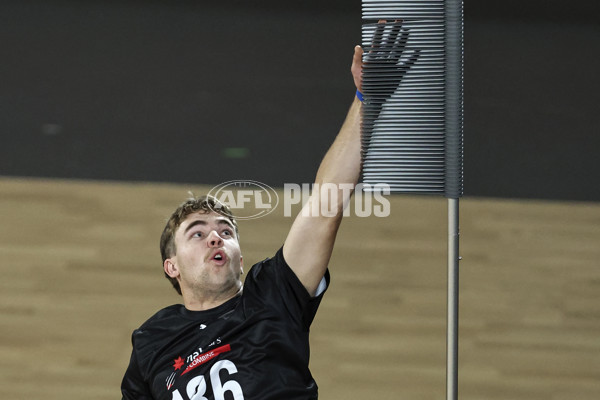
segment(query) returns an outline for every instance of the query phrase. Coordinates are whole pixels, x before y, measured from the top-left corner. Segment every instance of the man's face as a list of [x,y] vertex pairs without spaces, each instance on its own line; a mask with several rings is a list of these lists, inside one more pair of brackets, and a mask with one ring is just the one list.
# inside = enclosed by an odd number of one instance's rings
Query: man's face
[[241,287],[241,277],[243,263],[239,243],[233,226],[227,218],[217,213],[196,212],[187,216],[175,233],[176,255],[168,259],[165,263],[165,269],[168,262],[172,263],[174,272],[179,282],[184,295],[188,294],[200,296],[217,296],[235,294]]

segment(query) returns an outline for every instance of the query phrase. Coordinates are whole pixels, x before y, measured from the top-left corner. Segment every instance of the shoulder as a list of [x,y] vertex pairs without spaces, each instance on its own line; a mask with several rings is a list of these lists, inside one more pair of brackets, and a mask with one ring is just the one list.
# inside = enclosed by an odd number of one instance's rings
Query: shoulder
[[150,329],[158,325],[160,326],[166,320],[170,320],[177,319],[180,314],[181,316],[181,311],[184,306],[181,304],[175,304],[161,309],[149,318],[142,324],[138,330]]
[[146,341],[151,337],[154,342],[158,337],[167,336],[173,332],[179,330],[182,324],[186,322],[181,316],[181,311],[184,306],[180,304],[175,304],[161,309],[148,319],[137,329],[133,331],[132,340],[135,348],[136,347],[144,346]]
[[282,282],[292,282],[294,285],[299,284],[299,281],[294,273],[286,261],[284,257],[282,248],[280,248],[273,256],[265,259],[253,265],[248,274],[244,283],[244,291],[254,288],[255,286],[264,288],[263,290],[270,286],[274,288],[282,284]]
[[285,260],[283,256],[282,248],[280,248],[275,254],[274,256],[266,258],[252,266],[249,272],[248,277],[257,278],[263,275],[271,275],[279,273],[281,269],[290,269]]
[[[287,282],[293,286],[298,288],[301,292],[306,291],[306,289],[294,271],[289,265],[284,256],[283,246],[271,258],[267,258],[256,264],[250,269],[247,280],[251,282],[263,280],[268,280],[280,285],[282,281]],[[318,288],[314,297],[319,297],[326,289],[330,283],[330,277],[329,270],[326,269]],[[306,294],[311,297],[308,292]]]
[[298,304],[300,308],[304,308],[308,303],[315,302],[319,302],[330,283],[330,277],[328,269],[322,278],[316,293],[312,296],[289,265],[286,260],[283,253],[283,248],[280,248],[273,257],[264,260],[254,265],[250,270],[244,284],[244,294],[257,296],[259,300],[264,303],[278,304],[282,301],[286,302],[291,301]]

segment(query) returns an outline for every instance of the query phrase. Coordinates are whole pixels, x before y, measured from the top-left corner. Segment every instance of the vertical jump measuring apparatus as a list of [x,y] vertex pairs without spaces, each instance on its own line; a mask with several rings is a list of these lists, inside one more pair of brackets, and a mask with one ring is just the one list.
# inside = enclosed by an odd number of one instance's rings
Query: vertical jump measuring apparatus
[[446,399],[458,400],[458,311],[459,253],[459,200],[463,192],[463,0],[362,0],[363,93],[362,140],[362,182],[370,184],[387,183],[392,193],[424,194],[444,195],[448,200],[448,266]]

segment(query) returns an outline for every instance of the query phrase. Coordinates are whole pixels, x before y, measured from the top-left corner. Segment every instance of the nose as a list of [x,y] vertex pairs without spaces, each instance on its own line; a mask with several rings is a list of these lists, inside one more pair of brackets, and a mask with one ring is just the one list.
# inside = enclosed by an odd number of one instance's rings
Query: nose
[[211,231],[207,239],[207,243],[208,247],[222,247],[223,243],[223,241],[221,237],[213,230],[214,231]]

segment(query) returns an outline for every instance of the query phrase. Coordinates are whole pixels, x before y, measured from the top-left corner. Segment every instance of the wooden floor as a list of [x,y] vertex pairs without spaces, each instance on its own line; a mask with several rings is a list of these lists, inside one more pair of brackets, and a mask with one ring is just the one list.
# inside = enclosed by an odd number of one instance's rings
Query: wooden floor
[[[192,191],[202,194],[202,186],[115,183],[1,178],[0,189],[0,399],[120,399],[119,384],[130,354],[130,332],[155,311],[180,300],[163,276],[157,242],[167,216]],[[461,267],[459,399],[549,400],[600,399],[600,203],[564,203],[464,198],[461,202]],[[321,399],[390,399],[437,400],[445,398],[446,232],[446,202],[445,198],[393,196],[390,218],[348,218],[342,225],[331,266],[333,281],[312,328],[312,371],[319,384]],[[292,221],[279,210],[259,220],[241,221],[241,241],[247,266],[270,255],[280,246]]]

